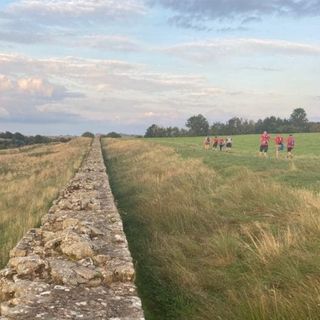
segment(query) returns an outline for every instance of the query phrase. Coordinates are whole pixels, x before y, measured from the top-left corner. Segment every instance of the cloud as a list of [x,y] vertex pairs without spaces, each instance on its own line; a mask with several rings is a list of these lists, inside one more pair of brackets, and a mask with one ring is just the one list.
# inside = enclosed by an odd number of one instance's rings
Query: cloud
[[283,70],[279,68],[267,67],[263,67],[247,66],[249,67],[244,67],[240,69],[249,70],[256,71],[261,72],[259,71],[272,72],[279,72]]
[[265,117],[268,112],[281,116],[287,116],[294,105],[304,105],[309,101],[302,93],[292,94],[284,93],[279,95],[276,88],[267,88],[268,92],[255,90],[249,91],[236,83],[226,89],[209,81],[206,77],[195,74],[183,74],[156,72],[146,65],[115,60],[85,59],[71,57],[63,58],[37,59],[19,55],[9,54],[0,54],[0,69],[2,74],[0,82],[0,117],[8,122],[14,120],[21,123],[25,120],[31,123],[49,123],[62,121],[72,123],[88,122],[115,128],[145,128],[153,122],[165,125],[183,125],[185,119],[192,114],[202,113],[211,117],[210,120],[236,116],[244,116],[249,113],[251,118]]
[[217,28],[216,31],[222,33],[226,33],[241,32],[246,31],[249,29],[247,28],[242,26],[238,26],[236,27],[227,27]]
[[185,43],[179,44],[162,50],[170,54],[173,54],[179,57],[200,62],[204,62],[212,61],[212,59],[223,58],[227,56],[241,56],[257,54],[261,54],[272,55],[276,54],[285,55],[292,55],[313,56],[317,57],[320,53],[320,45],[314,45],[280,40],[250,39],[240,38],[238,39],[215,39],[211,40]]
[[[22,119],[23,115],[27,115],[29,120],[33,117],[37,119],[51,118],[58,119],[57,115],[70,114],[89,121],[121,123],[125,126],[133,123],[140,123],[146,119],[165,119],[170,116],[173,124],[173,117],[183,118],[182,114],[188,110],[196,110],[201,105],[206,105],[211,108],[212,100],[226,93],[224,89],[213,86],[205,77],[194,75],[188,75],[154,72],[144,65],[112,60],[83,59],[71,57],[60,59],[38,59],[17,55],[0,54],[0,70],[7,75],[3,77],[1,82],[8,98],[10,92],[19,92],[29,96],[18,100],[11,99],[0,100],[0,105],[5,105],[11,116],[16,116]],[[54,98],[53,83],[64,83],[63,98],[59,100]],[[68,99],[69,91],[83,93],[83,96]],[[47,79],[48,84],[34,79]]]
[[16,31],[12,30],[3,30],[1,31],[0,32],[0,41],[3,41],[13,43],[33,44],[37,43],[50,42],[54,39],[53,38],[47,34],[44,33],[34,32]]
[[4,75],[0,75],[0,91],[3,95],[5,94],[13,96],[30,96],[39,98],[43,98],[56,100],[60,100],[70,96],[71,94],[67,92],[66,88],[60,85],[55,85],[44,79],[35,77],[30,77],[28,78],[24,77],[13,80]]
[[[0,74],[0,121],[23,122],[30,122],[34,123],[53,122],[61,121],[63,117],[63,114],[59,114],[53,110],[50,114],[46,114],[39,107],[42,105],[50,102],[54,104],[72,98],[74,99],[83,96],[76,93],[69,92],[64,86],[53,84],[47,80],[37,77],[10,77]],[[64,112],[66,119],[70,117],[70,113]]]
[[117,35],[110,36],[106,35],[87,35],[89,36],[84,36],[75,41],[75,46],[88,47],[98,49],[102,49],[110,51],[134,52],[142,50],[142,45],[135,41],[128,38],[128,37]]
[[187,29],[192,29],[198,31],[209,31],[212,29],[205,25],[205,23],[197,21],[198,22],[192,21],[194,20],[187,16],[175,15],[173,16],[168,18],[168,23],[171,25]]
[[266,1],[256,0],[205,0],[201,1],[197,0],[149,0],[149,3],[154,5],[157,4],[169,9],[170,9],[179,15],[189,17],[189,19],[202,20],[205,18],[213,20],[230,19],[237,18],[248,19],[253,16],[277,15],[298,16],[318,16],[320,13],[320,2],[316,0],[270,0]]
[[145,14],[146,10],[145,6],[141,0],[67,0],[20,0],[6,6],[5,13],[12,17],[18,17],[30,20],[37,20],[47,24],[65,24],[75,22],[79,22],[83,19],[101,21],[105,23],[120,19],[122,20],[132,16],[142,15]]

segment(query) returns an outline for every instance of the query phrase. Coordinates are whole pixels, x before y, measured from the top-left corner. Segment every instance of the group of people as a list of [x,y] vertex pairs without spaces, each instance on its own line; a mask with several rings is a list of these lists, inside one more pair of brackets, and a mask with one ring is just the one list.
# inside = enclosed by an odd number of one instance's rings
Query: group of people
[[[228,136],[226,138],[222,137],[215,136],[213,139],[208,136],[203,140],[204,149],[208,151],[211,147],[215,151],[219,150],[222,151],[230,151],[232,147],[233,142],[232,137]],[[287,158],[292,159],[293,157],[292,152],[295,146],[295,140],[292,134],[291,134],[286,138],[279,134],[278,133],[274,139],[275,146],[276,158],[279,158],[280,151],[284,150],[286,143],[287,154]],[[260,137],[260,156],[267,157],[267,153],[269,148],[271,137],[265,130]]]
[[215,136],[214,138],[210,138],[208,135],[204,140],[204,142],[203,142],[205,150],[209,150],[211,148],[215,151],[219,150],[222,151],[230,151],[232,147],[232,139],[230,136],[226,137],[227,138]]
[[[278,134],[274,139],[276,155],[276,158],[279,158],[279,152],[285,149],[285,145],[286,143],[287,151],[287,158],[291,159],[294,157],[293,156],[292,152],[295,146],[295,140],[292,134],[288,134],[290,135],[285,139],[282,135]],[[267,131],[265,131],[261,134],[260,139],[260,156],[264,156],[267,157],[267,154],[271,138]]]

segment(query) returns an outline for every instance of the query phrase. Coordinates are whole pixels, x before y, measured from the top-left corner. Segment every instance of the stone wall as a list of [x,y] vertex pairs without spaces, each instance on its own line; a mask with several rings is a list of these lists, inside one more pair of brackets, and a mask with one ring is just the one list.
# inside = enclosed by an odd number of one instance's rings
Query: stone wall
[[138,297],[134,283],[135,272],[120,217],[111,192],[103,160],[100,141],[98,137],[93,140],[91,149],[81,168],[65,189],[61,192],[59,197],[42,220],[41,228],[31,229],[10,253],[10,259],[6,268],[0,271],[0,319],[43,319],[47,320],[60,319],[109,319],[115,320],[144,319],[140,298]]

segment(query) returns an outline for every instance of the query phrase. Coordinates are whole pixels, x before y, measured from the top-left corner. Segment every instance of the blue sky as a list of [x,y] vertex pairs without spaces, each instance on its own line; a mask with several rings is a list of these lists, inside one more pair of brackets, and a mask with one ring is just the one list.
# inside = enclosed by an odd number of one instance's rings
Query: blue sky
[[166,126],[173,125],[183,126],[187,118],[201,112],[210,121],[225,121],[234,116],[255,119],[273,115],[287,118],[295,107],[304,107],[310,120],[320,121],[320,94],[318,88],[320,80],[320,0],[310,0],[145,0],[14,0],[0,2],[0,130],[19,131],[28,134],[79,134],[86,130],[97,132],[117,131],[127,133],[144,133],[146,128],[153,123]]

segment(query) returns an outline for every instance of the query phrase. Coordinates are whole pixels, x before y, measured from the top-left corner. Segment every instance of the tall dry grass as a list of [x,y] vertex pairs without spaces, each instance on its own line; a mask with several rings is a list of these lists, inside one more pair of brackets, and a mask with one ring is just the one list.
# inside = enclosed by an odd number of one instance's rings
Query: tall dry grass
[[46,213],[51,203],[57,196],[59,191],[68,181],[79,167],[83,159],[89,148],[91,139],[79,138],[66,143],[57,144],[41,145],[24,148],[1,151],[0,156],[0,243],[1,250],[0,257],[0,267],[6,263],[9,251],[17,242],[27,230],[39,224],[41,216]]
[[132,252],[137,263],[139,289],[143,298],[147,319],[248,319],[252,320],[263,319],[320,319],[320,198],[311,192],[294,189],[268,181],[247,169],[242,169],[227,178],[221,176],[198,160],[186,160],[178,156],[173,149],[136,140],[104,140],[105,153],[111,181],[124,221]]

